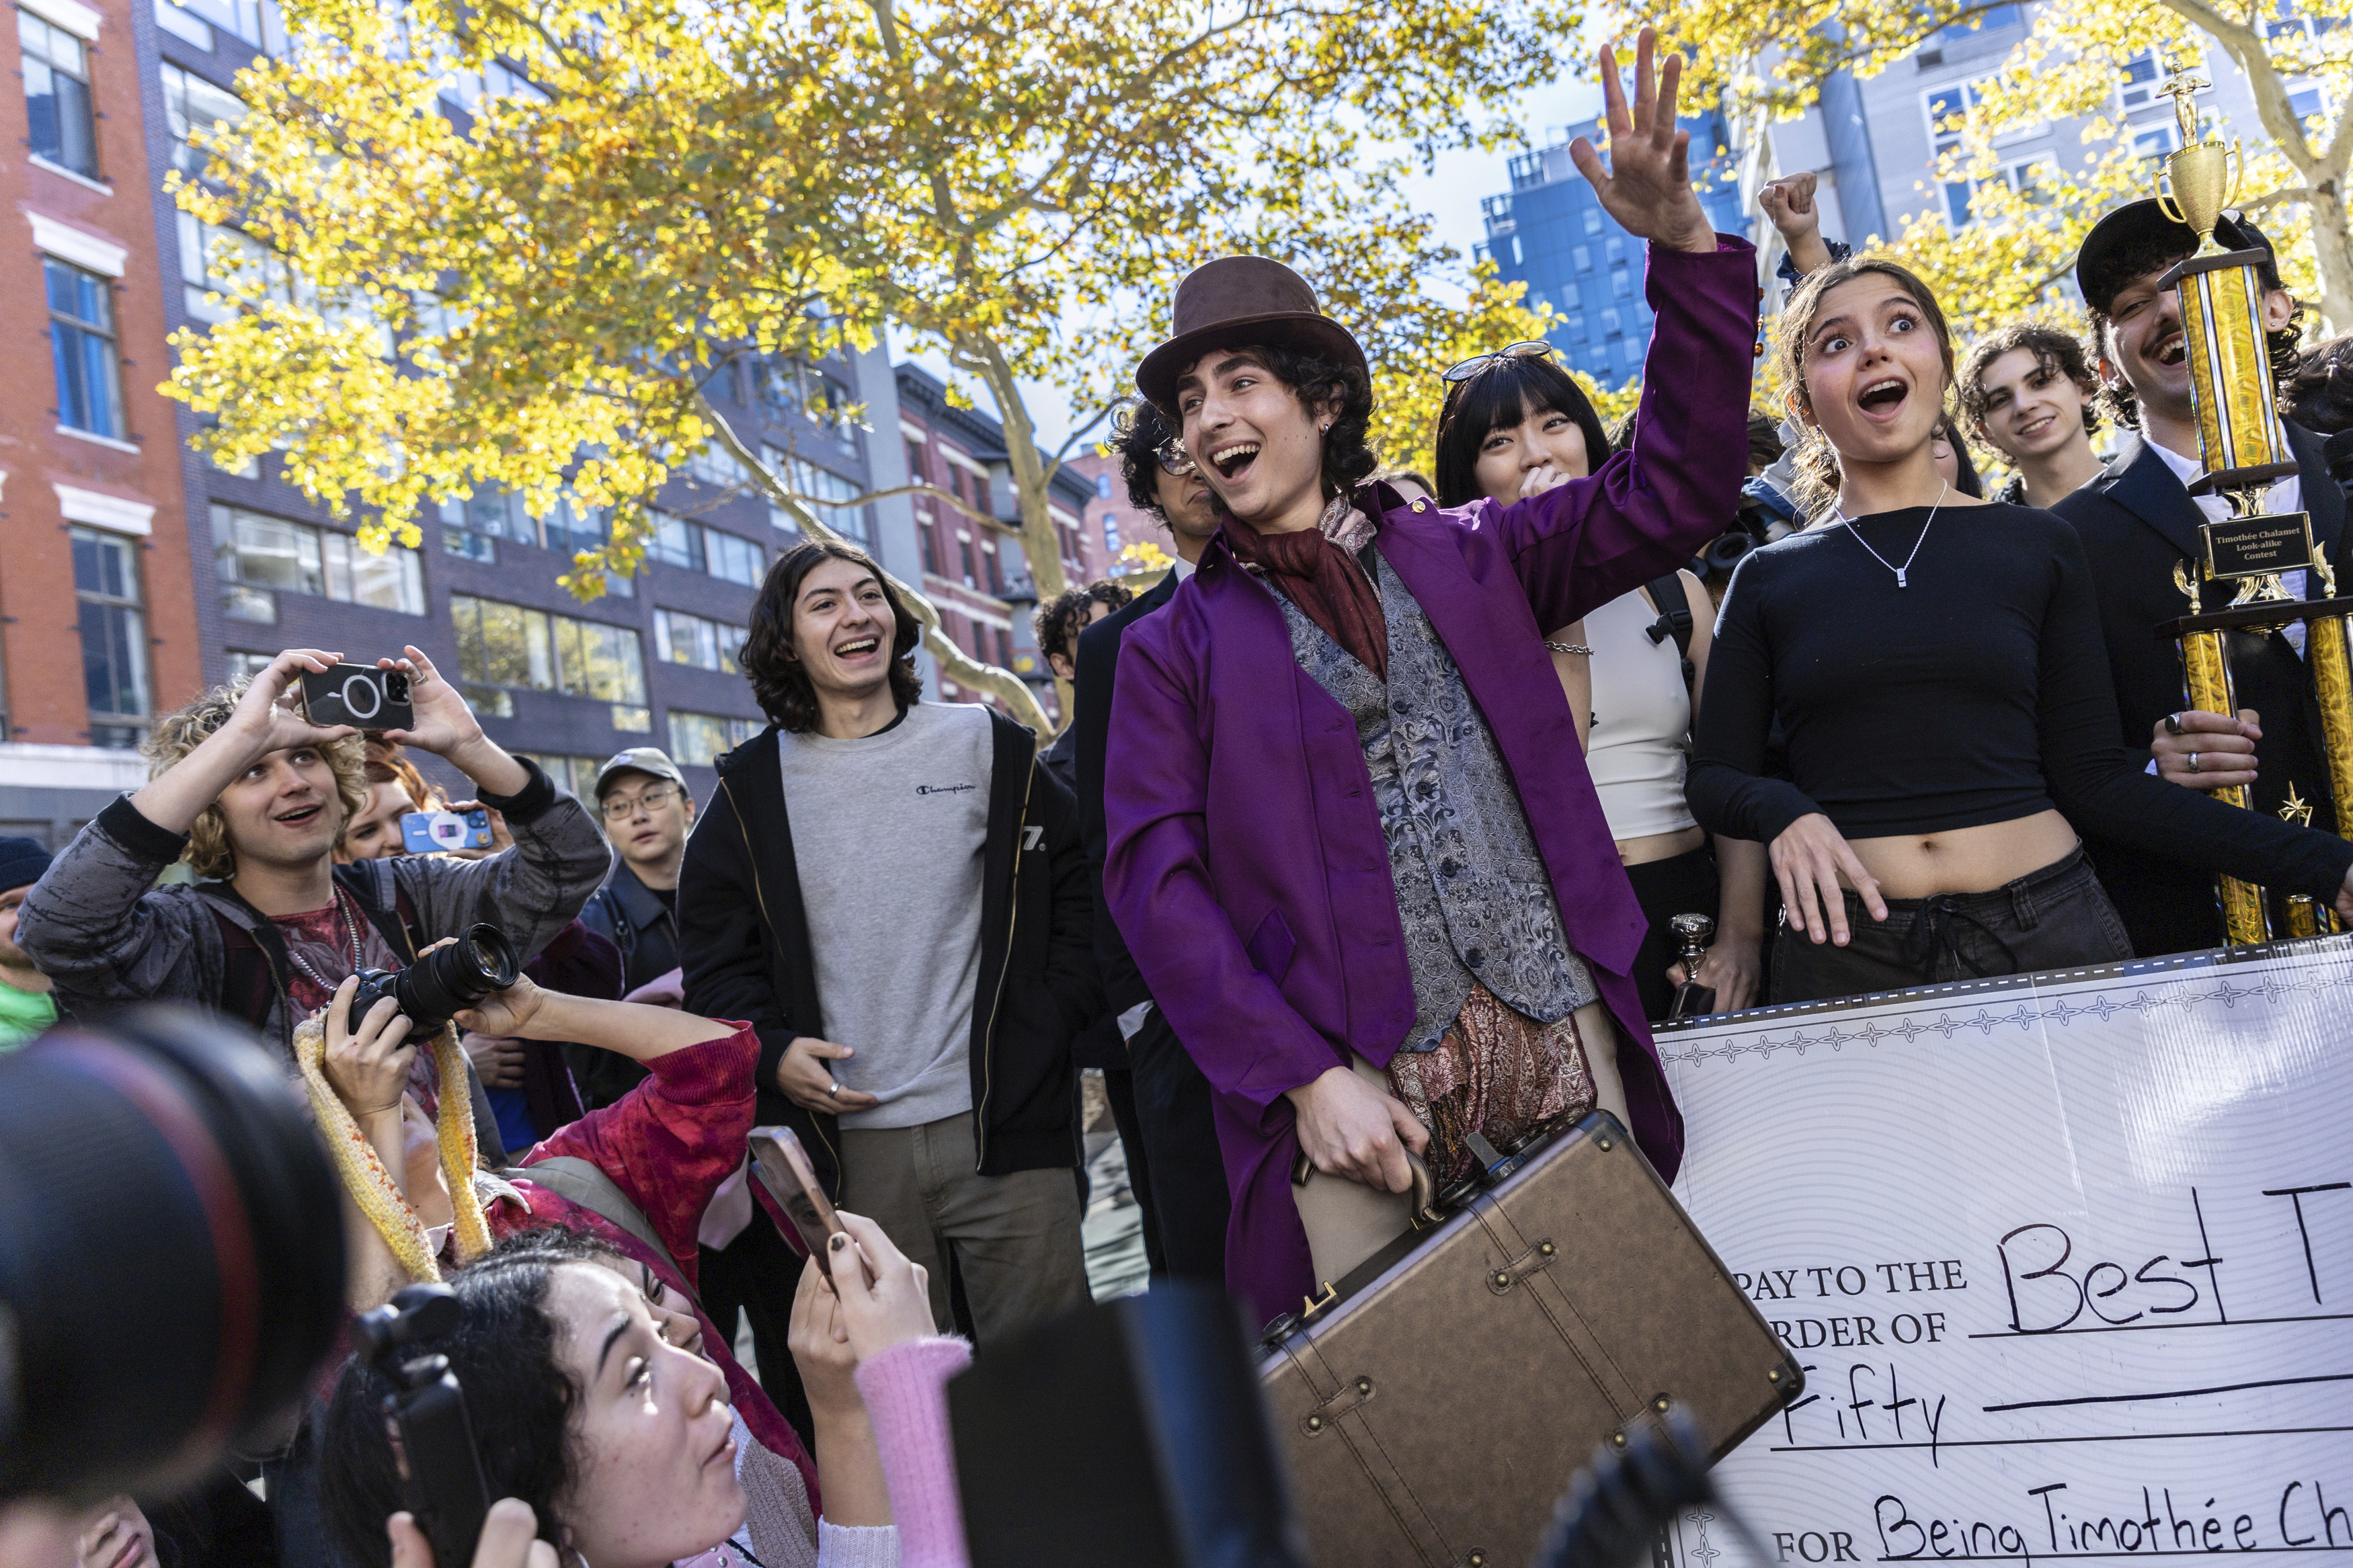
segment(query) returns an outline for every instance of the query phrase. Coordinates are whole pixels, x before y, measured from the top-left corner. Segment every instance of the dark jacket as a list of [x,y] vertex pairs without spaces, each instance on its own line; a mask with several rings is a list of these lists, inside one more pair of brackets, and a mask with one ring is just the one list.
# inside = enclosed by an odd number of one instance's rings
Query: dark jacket
[[1114,1016],[1151,999],[1150,994],[1101,892],[1107,847],[1103,803],[1108,737],[1121,643],[1130,625],[1164,606],[1176,592],[1177,574],[1172,569],[1152,588],[1101,621],[1082,628],[1078,644],[1073,719],[1070,732],[1076,741],[1078,783],[1075,791],[1091,873],[1090,881],[1094,900],[1092,943],[1109,1010]]
[[[154,887],[156,876],[180,858],[188,839],[148,821],[126,797],[118,799],[78,834],[25,900],[18,942],[56,985],[60,1005],[79,1015],[133,1001],[178,1000],[212,1007],[241,1018],[277,1047],[290,1072],[294,1016],[287,1002],[288,958],[278,929],[223,880]],[[603,837],[580,802],[558,794],[536,764],[525,762],[530,782],[515,796],[482,798],[503,814],[517,840],[513,849],[474,861],[434,856],[402,856],[334,868],[334,879],[352,892],[402,963],[412,962],[417,947],[483,921],[500,926],[527,963],[564,929],[605,875],[610,857]]]
[[[2189,613],[2187,600],[2172,581],[2175,563],[2201,557],[2198,530],[2205,518],[2176,475],[2141,437],[2133,434],[2103,473],[2052,509],[2076,528],[2089,556],[2127,752],[2136,766],[2147,766],[2153,727],[2187,701],[2178,647],[2156,628]],[[2326,829],[2333,824],[2325,757],[2309,672],[2291,644],[2279,633],[2227,633],[2236,701],[2262,715],[2254,809],[2276,814],[2291,788],[2314,808],[2313,824]],[[2147,956],[2216,946],[2224,940],[2211,877],[2095,838],[2086,845],[2138,954]],[[2320,440],[2299,426],[2287,426],[2316,548],[2331,562],[2342,590],[2350,585],[2345,493],[2331,476]],[[2221,608],[2228,600],[2228,585],[2216,584],[2202,595],[2206,609]]]
[[[582,908],[580,922],[617,947],[623,966],[622,991],[624,994],[681,965],[677,918],[655,893],[645,886],[627,862],[617,858],[612,874]],[[566,1045],[564,1050],[588,1109],[612,1104],[648,1076],[648,1069],[627,1057],[588,1046]]]
[[[994,758],[984,858],[979,967],[970,1043],[970,1068],[980,1174],[1076,1165],[1079,1149],[1071,1042],[1099,1002],[1089,942],[1091,901],[1073,802],[1040,763],[1033,732],[993,711]],[[839,1182],[837,1119],[801,1110],[776,1088],[776,1068],[793,1039],[827,1033],[781,775],[777,730],[774,727],[718,760],[719,787],[689,838],[677,909],[689,1011],[753,1024],[761,1040],[757,1114],[762,1123],[781,1122],[798,1131],[829,1188]],[[867,825],[841,824],[841,852],[852,855]]]

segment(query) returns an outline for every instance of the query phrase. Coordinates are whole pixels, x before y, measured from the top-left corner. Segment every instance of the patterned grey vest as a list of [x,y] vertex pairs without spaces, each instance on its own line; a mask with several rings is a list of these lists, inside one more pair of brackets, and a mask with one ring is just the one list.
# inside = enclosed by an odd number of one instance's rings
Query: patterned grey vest
[[1426,615],[1394,572],[1367,551],[1389,637],[1387,686],[1279,591],[1296,660],[1353,717],[1373,787],[1404,926],[1417,1014],[1403,1049],[1434,1049],[1478,981],[1511,1007],[1542,1023],[1555,1023],[1599,995],[1584,960],[1569,947],[1554,893],[1492,732]]

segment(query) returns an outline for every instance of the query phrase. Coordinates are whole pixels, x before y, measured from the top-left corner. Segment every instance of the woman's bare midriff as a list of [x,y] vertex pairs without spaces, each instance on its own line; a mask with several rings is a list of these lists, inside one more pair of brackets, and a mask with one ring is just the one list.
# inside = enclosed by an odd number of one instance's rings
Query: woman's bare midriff
[[2078,847],[2079,837],[2060,811],[2049,809],[2024,818],[1924,835],[1906,835],[1849,840],[1857,858],[1878,881],[1882,896],[1892,899],[1921,899],[1946,893],[1980,892],[1994,889],[2065,858]]
[[1695,825],[1674,832],[1640,837],[1632,839],[1616,841],[1616,848],[1623,866],[1634,866],[1670,858],[1702,847],[1707,839],[1704,830]]

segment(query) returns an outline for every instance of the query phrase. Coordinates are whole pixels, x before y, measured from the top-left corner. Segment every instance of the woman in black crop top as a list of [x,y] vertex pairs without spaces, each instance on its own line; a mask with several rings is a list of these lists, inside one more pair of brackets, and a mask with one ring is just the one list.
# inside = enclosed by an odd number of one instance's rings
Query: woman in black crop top
[[[1782,1002],[2130,957],[2122,927],[2083,856],[2073,824],[2194,866],[2321,898],[2353,918],[2353,843],[2219,802],[2131,768],[2125,757],[2087,563],[2075,531],[2046,512],[1960,496],[1938,477],[1930,447],[1954,371],[1947,328],[1928,288],[1900,266],[1870,260],[1835,264],[1810,276],[1782,315],[1776,344],[1793,413],[1806,431],[1798,463],[1820,522],[1749,556],[1736,572],[1723,610],[1686,791],[1696,816],[1714,832],[1767,842],[1788,913],[1774,952],[1772,999]],[[1762,776],[1765,740],[1777,715],[1786,734],[1789,780]]]

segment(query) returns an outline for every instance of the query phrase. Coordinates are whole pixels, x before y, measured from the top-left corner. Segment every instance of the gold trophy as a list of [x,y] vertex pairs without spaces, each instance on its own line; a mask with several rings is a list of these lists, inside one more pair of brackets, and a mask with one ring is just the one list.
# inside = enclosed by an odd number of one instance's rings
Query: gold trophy
[[[2184,146],[2167,159],[2157,198],[2163,212],[2198,235],[2199,249],[2159,279],[2176,291],[2185,334],[2204,474],[2189,487],[2193,495],[2221,494],[2232,509],[2229,518],[2201,525],[2201,560],[2177,563],[2174,574],[2192,613],[2160,628],[2179,642],[2189,707],[2227,715],[2237,712],[2224,634],[2235,630],[2267,632],[2298,620],[2307,623],[2307,658],[2318,689],[2340,830],[2353,837],[2353,658],[2348,658],[2346,617],[2353,600],[2337,598],[2334,574],[2325,556],[2315,550],[2306,513],[2264,514],[2263,498],[2273,483],[2299,470],[2280,417],[2263,319],[2262,248],[2226,252],[2213,236],[2243,168],[2242,153],[2217,136],[2200,140],[2192,95],[2209,83],[2179,74],[2160,90],[2174,97]],[[2236,945],[2269,941],[2273,926],[2263,889],[2226,876],[2217,880],[2226,942]],[[2298,900],[2286,911],[2290,935],[2319,934],[2331,919],[2309,900]],[[2305,569],[2327,596],[2316,601],[2299,601],[2282,582],[2282,574]],[[2203,612],[2200,587],[2220,581],[2237,584],[2228,608]],[[2237,787],[2209,792],[2233,805],[2250,806],[2247,790]]]

